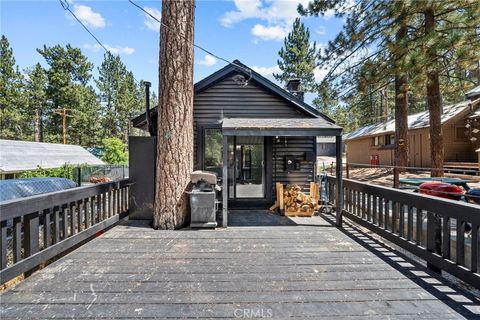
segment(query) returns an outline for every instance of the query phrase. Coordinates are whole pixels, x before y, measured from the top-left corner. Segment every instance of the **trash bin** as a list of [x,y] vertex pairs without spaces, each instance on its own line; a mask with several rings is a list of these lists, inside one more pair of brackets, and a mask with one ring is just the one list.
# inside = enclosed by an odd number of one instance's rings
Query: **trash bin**
[[217,226],[216,217],[216,190],[217,186],[216,184],[217,178],[216,173],[204,171],[196,171],[191,174],[191,181],[193,185],[192,191],[188,192],[190,197],[191,219],[190,227],[195,228],[214,228]]

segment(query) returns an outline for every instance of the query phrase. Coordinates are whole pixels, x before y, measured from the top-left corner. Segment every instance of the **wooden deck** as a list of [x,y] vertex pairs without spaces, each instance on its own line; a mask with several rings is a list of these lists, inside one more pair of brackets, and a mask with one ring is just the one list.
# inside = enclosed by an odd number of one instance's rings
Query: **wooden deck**
[[128,222],[118,226],[34,274],[18,285],[1,295],[1,318],[123,318],[260,318],[393,319],[480,319],[480,302],[472,296],[450,286],[404,256],[345,223],[345,230],[336,229],[328,220],[319,217],[290,219],[267,213],[250,211],[231,213],[229,229],[211,230],[154,231],[144,224],[136,222]]

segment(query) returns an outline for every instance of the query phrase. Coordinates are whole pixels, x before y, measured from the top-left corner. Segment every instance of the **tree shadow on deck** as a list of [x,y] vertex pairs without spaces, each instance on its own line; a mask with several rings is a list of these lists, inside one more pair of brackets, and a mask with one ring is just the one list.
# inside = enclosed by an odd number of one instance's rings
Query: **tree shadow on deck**
[[[351,222],[344,219],[343,228],[339,228],[339,230],[360,245],[374,254],[383,261],[398,271],[442,302],[463,316],[468,319],[480,319],[480,299],[463,288],[461,288],[456,284],[451,282],[432,271],[428,270],[425,266],[394,248],[368,234],[361,228]],[[334,217],[321,214],[321,217],[327,221],[333,226],[335,226]]]
[[230,210],[228,218],[228,227],[242,227],[265,226],[296,226],[297,224],[293,221],[287,217],[272,213],[266,210]]

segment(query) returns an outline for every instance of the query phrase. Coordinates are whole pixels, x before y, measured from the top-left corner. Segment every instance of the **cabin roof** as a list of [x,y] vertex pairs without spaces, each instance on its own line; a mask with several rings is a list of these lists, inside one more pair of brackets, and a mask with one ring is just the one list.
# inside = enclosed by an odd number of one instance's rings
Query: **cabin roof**
[[[283,88],[274,83],[242,63],[238,60],[234,60],[234,64],[229,64],[201,80],[194,85],[194,93],[198,94],[234,74],[242,74],[247,80],[256,82],[256,84],[286,101],[294,108],[309,116],[317,118],[318,117],[322,118],[328,122],[335,123],[335,121],[327,116],[321,113],[313,107],[298,98]],[[131,120],[134,127],[140,128],[146,125],[145,113],[143,113]],[[153,116],[157,111],[157,106],[150,111]]]
[[465,96],[466,96],[467,99],[475,99],[479,97],[480,97],[480,85],[476,87],[467,92]]
[[322,118],[288,118],[284,119],[248,118],[224,118],[222,124],[222,130],[224,135],[260,136],[315,136],[319,135],[332,136],[336,136],[341,135],[342,128],[337,125]]
[[10,140],[6,140],[0,139],[0,172],[7,173],[38,169],[40,167],[45,169],[58,168],[66,163],[76,165],[84,164],[93,165],[102,165],[105,163],[99,159],[82,147],[78,145],[73,145],[24,141]]
[[[383,134],[391,133],[395,133],[395,120],[391,118],[391,120],[380,122],[360,128],[350,133],[345,136],[345,141]],[[473,101],[464,101],[457,104],[446,106],[443,108],[443,112],[441,118],[441,122],[442,124],[458,116],[468,109],[473,105],[478,105],[480,99]],[[429,128],[429,111],[424,111],[419,113],[413,114],[408,116],[408,128],[411,129]]]

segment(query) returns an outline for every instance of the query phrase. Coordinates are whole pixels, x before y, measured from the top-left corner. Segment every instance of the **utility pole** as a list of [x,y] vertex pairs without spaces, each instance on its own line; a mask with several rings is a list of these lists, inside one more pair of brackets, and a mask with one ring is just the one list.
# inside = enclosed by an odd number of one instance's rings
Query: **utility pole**
[[71,117],[72,116],[67,113],[72,110],[71,109],[61,108],[54,110],[54,113],[59,114],[62,118],[62,128],[63,144],[66,144],[67,123],[66,121],[67,117]]

